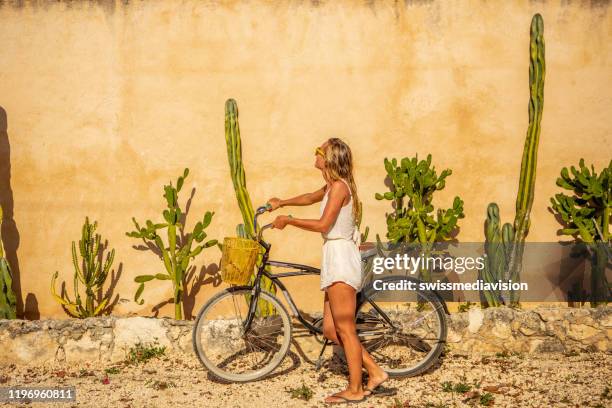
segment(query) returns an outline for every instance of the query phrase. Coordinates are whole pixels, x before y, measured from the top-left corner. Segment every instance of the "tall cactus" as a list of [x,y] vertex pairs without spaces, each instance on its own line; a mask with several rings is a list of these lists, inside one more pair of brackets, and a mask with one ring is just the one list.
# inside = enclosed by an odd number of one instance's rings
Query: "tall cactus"
[[0,319],[16,319],[16,297],[12,289],[12,274],[7,260],[4,256],[4,250],[1,233],[1,230],[3,218],[3,211],[0,205]]
[[[231,177],[239,206],[242,216],[244,222],[237,227],[237,232],[241,235],[255,239],[254,222],[254,212],[251,200],[246,185],[245,173],[242,160],[241,139],[238,118],[238,108],[235,99],[228,99],[225,104],[225,136]],[[264,316],[274,314],[274,310],[273,306],[263,299],[259,299],[257,314]],[[261,280],[261,287],[266,291],[272,293],[276,293],[276,288],[273,282],[268,278],[264,276]],[[261,255],[257,262],[258,267],[261,264],[262,258]],[[252,275],[250,284],[255,279]]]
[[[543,33],[544,29],[542,16],[538,13],[534,15],[531,22],[530,37],[530,58],[529,75],[530,99],[528,108],[529,112],[529,123],[522,158],[518,192],[516,202],[516,211],[513,225],[507,223],[500,229],[499,209],[495,203],[489,204],[486,225],[486,249],[488,261],[482,274],[485,280],[495,282],[499,279],[506,281],[511,280],[516,283],[520,278],[525,239],[528,233],[530,225],[530,214],[533,204],[539,139],[544,97],[545,61],[545,47]],[[486,293],[487,303],[492,306],[497,306],[502,301],[511,305],[518,305],[519,293],[510,292],[506,293]]]
[[254,217],[254,212],[251,200],[246,185],[245,174],[242,159],[241,140],[238,119],[238,108],[235,99],[228,99],[225,104],[225,135],[232,181],[240,210],[243,218],[243,224],[248,237],[255,238],[253,221]]
[[[72,244],[72,260],[75,271],[74,276],[74,302],[63,290],[59,296],[55,288],[58,275],[57,270],[53,275],[51,283],[51,291],[53,296],[63,307],[68,314],[73,317],[83,318],[97,316],[103,314],[107,308],[110,297],[110,292],[101,297],[96,296],[102,290],[114,258],[114,248],[107,254],[106,260],[102,263],[104,250],[101,246],[101,236],[95,232],[97,225],[97,221],[91,225],[87,216],[82,229],[82,237],[79,241],[79,247],[78,254],[74,240]],[[79,280],[84,287],[85,293],[85,303],[83,304],[79,287]],[[81,261],[77,256],[81,255]]]

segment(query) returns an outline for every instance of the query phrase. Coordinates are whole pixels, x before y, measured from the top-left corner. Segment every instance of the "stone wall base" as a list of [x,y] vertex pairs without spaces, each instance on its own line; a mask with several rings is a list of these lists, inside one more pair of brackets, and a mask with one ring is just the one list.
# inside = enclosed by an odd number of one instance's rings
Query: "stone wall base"
[[[0,320],[0,366],[15,364],[65,363],[88,362],[113,363],[125,360],[128,351],[138,343],[156,343],[166,347],[167,354],[186,354],[195,357],[192,344],[193,321],[179,321],[167,318],[125,317],[104,317],[81,319],[28,321],[24,320]],[[542,307],[527,311],[510,309],[505,307],[485,309],[474,308],[464,313],[455,313],[447,317],[449,330],[447,339],[450,349],[468,353],[488,353],[495,352],[528,353],[587,351],[612,352],[612,307],[603,306],[598,308],[578,308]],[[312,336],[296,335],[293,347],[300,347],[300,355],[315,359],[321,346]]]

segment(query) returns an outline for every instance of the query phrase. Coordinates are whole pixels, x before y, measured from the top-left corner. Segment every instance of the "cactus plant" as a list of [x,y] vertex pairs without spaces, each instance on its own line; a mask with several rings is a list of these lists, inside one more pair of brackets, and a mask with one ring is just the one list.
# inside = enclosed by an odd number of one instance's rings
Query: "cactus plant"
[[[515,219],[513,225],[506,223],[500,228],[499,210],[496,203],[490,203],[487,209],[486,233],[485,250],[487,254],[487,261],[484,269],[480,272],[482,279],[488,282],[507,281],[519,282],[525,241],[530,227],[530,213],[533,205],[537,158],[544,98],[545,62],[545,47],[543,33],[544,28],[542,16],[538,13],[532,17],[530,32],[530,54],[529,77],[530,98],[528,107],[529,121],[523,152],[516,205]],[[496,306],[503,302],[513,306],[517,306],[521,295],[517,292],[509,291],[502,293],[487,292],[483,294],[489,306]]]
[[[387,214],[387,237],[391,243],[419,243],[423,252],[427,254],[435,242],[451,240],[458,231],[457,221],[464,217],[463,208],[463,202],[457,195],[453,201],[453,206],[445,210],[439,208],[434,214],[433,197],[434,192],[441,190],[445,187],[446,178],[453,173],[450,169],[445,169],[438,176],[435,166],[431,166],[432,158],[430,153],[425,160],[418,160],[418,156],[411,158],[404,158],[399,162],[395,159],[389,160],[385,158],[384,163],[388,176],[392,183],[391,191],[381,194],[376,192],[375,199],[380,200],[389,200],[394,202],[394,212]],[[430,280],[430,270],[421,270],[421,279]]]
[[578,242],[583,244],[591,259],[591,293],[593,306],[606,302],[612,293],[605,274],[607,266],[612,256],[610,247],[612,239],[609,226],[612,221],[612,161],[598,176],[593,165],[590,169],[584,164],[584,160],[580,159],[578,169],[572,165],[570,169],[564,167],[561,171],[561,175],[556,182],[558,186],[570,191],[572,195],[561,193],[556,194],[551,200],[551,210],[563,227],[558,234],[572,236]]
[[[51,283],[51,291],[53,296],[70,316],[81,318],[97,316],[106,313],[111,293],[100,296],[97,294],[102,292],[103,287],[113,262],[115,252],[113,248],[106,256],[106,260],[102,262],[104,258],[104,247],[100,245],[101,241],[100,234],[95,233],[97,226],[97,220],[91,225],[87,216],[82,228],[82,237],[79,241],[79,250],[77,255],[76,243],[72,241],[72,260],[74,268],[74,302],[62,287],[62,295],[58,295],[55,287],[59,272],[54,273]],[[79,287],[79,280],[84,287],[85,295],[85,302],[83,303]],[[79,261],[78,254],[81,258]]]
[[[146,246],[158,254],[163,262],[166,272],[153,275],[140,275],[135,277],[134,281],[140,284],[135,294],[134,301],[141,305],[145,302],[140,297],[144,289],[144,284],[155,279],[160,280],[171,280],[173,287],[173,300],[175,308],[175,319],[183,319],[183,298],[185,283],[185,274],[189,267],[189,263],[206,248],[217,245],[217,240],[205,240],[207,236],[205,230],[211,222],[214,212],[207,211],[202,220],[197,222],[192,232],[185,234],[184,215],[179,205],[178,195],[190,170],[185,168],[182,176],[178,177],[175,188],[171,182],[164,186],[164,196],[168,208],[163,211],[164,222],[155,224],[148,219],[142,228],[135,218],[131,218],[137,230],[125,234],[131,237],[142,239]],[[164,243],[158,231],[166,228],[168,244]]]
[[[361,200],[359,203],[359,211],[358,216],[356,222],[356,229],[361,230],[362,217],[363,213],[363,208]],[[369,232],[369,226],[366,226],[364,232],[360,233],[360,242],[362,243],[366,242]]]
[[[514,229],[510,223],[505,223],[502,227],[499,212],[499,206],[495,203],[490,203],[487,208],[487,219],[485,222],[485,250],[486,254],[485,263],[485,267],[479,271],[479,278],[486,282],[496,282],[505,276],[508,263],[508,259],[514,238]],[[483,303],[487,306],[498,306],[504,302],[501,291],[483,291],[482,295],[484,299]]]
[[2,229],[3,213],[2,207],[0,205],[0,319],[16,319],[16,297],[12,289],[12,276],[9,264],[4,255],[4,250],[1,233]]
[[[246,185],[245,173],[242,160],[242,151],[241,147],[242,143],[240,134],[237,102],[233,99],[228,99],[225,104],[225,134],[231,178],[243,220],[243,224],[240,224],[237,228],[238,235],[255,239],[254,222],[254,212],[251,200]],[[256,312],[258,316],[268,316],[275,313],[273,306],[263,299],[259,299]],[[261,285],[262,289],[270,293],[276,294],[276,288],[273,282],[264,275],[261,279]],[[250,279],[249,285],[253,283],[255,275],[253,274]],[[257,266],[261,265],[262,259],[261,255],[257,262]],[[269,266],[266,270],[270,271]]]

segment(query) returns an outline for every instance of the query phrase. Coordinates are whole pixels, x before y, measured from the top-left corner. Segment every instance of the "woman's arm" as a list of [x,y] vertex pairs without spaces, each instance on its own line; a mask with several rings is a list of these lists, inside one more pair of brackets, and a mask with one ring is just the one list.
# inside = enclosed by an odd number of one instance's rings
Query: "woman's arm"
[[282,229],[287,225],[292,225],[310,231],[326,233],[330,230],[336,220],[345,199],[349,194],[349,190],[345,183],[338,181],[333,183],[330,189],[327,203],[323,213],[320,219],[302,219],[292,218],[285,216],[279,216],[273,223],[274,228]]
[[313,192],[302,194],[289,199],[283,200],[275,197],[268,200],[272,207],[270,211],[272,211],[280,207],[289,206],[304,206],[313,204],[322,200],[324,196],[325,192],[325,186]]

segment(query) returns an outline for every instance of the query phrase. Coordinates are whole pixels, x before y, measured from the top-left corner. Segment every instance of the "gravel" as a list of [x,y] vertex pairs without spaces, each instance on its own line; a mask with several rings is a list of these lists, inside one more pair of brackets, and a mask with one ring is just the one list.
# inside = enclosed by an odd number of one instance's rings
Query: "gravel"
[[[346,369],[328,350],[327,359],[320,371],[316,371],[309,358],[299,357],[292,350],[272,376],[256,382],[241,384],[228,384],[212,379],[195,357],[160,357],[138,364],[93,365],[87,364],[0,367],[0,387],[15,386],[76,386],[77,401],[69,403],[29,403],[35,407],[96,407],[105,406],[122,408],[187,406],[218,407],[324,407],[323,398],[344,388],[347,382]],[[397,394],[392,397],[370,397],[364,402],[352,405],[358,407],[458,407],[481,406],[518,407],[612,407],[612,354],[604,353],[497,354],[476,356],[451,353],[442,358],[441,363],[425,374],[414,378],[390,379],[385,386],[397,388]],[[310,399],[292,398],[291,390],[303,387]],[[0,402],[0,406],[17,406]]]

